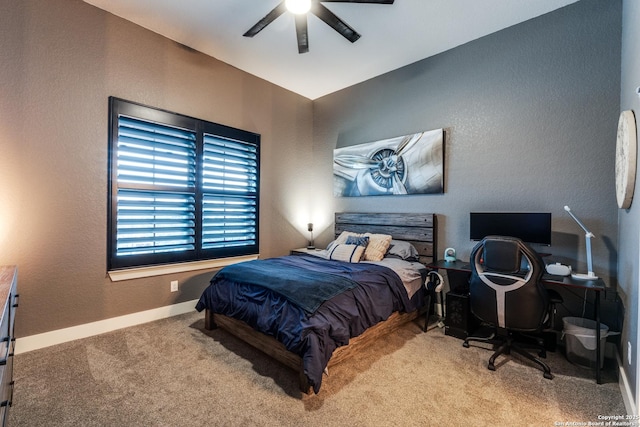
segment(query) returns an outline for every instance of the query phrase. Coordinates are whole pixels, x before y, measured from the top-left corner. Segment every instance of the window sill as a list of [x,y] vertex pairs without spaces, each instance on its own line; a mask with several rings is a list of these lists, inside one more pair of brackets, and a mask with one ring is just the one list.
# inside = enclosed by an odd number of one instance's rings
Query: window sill
[[108,271],[108,275],[113,282],[171,274],[206,269],[218,268],[237,263],[258,259],[259,255],[242,256],[209,260],[189,262],[147,267],[142,267],[120,270]]

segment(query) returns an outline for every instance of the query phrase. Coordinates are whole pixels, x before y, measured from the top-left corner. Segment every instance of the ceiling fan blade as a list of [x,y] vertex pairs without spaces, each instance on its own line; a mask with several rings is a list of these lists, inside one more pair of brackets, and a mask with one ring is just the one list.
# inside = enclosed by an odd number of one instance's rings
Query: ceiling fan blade
[[309,45],[307,23],[307,18],[306,14],[304,15],[295,15],[295,22],[296,32],[298,47],[299,54],[306,53],[309,51]]
[[268,25],[281,15],[287,10],[284,1],[283,1],[273,9],[263,18],[247,31],[242,36],[248,37],[252,37],[256,35]]
[[320,3],[312,3],[311,13],[313,13],[352,43],[356,41],[360,38],[360,34],[339,18],[332,12]]
[[359,3],[378,4],[393,4],[395,0],[318,0],[321,2],[333,2],[354,3]]

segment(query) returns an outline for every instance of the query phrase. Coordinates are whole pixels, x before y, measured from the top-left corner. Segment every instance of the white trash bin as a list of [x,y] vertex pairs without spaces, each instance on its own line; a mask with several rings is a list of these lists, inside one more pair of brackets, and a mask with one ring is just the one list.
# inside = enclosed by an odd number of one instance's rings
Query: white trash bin
[[[564,317],[563,320],[564,327],[562,337],[566,340],[565,344],[566,356],[569,361],[576,364],[596,369],[596,348],[597,350],[596,327],[597,323],[593,320],[576,317]],[[606,339],[609,333],[609,329],[607,325],[600,323],[600,368],[603,368]]]

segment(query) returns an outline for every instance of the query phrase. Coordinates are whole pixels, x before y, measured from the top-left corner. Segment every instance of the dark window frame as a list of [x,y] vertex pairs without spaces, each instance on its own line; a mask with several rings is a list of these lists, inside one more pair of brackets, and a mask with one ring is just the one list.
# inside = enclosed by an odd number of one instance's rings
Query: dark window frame
[[[109,97],[109,149],[108,182],[107,271],[130,268],[156,266],[185,262],[217,259],[238,256],[259,254],[259,223],[260,135],[255,133],[148,106],[114,97]],[[118,149],[120,117],[155,123],[159,126],[174,127],[195,135],[195,185],[184,185],[188,188],[169,188],[162,186],[118,182]],[[192,233],[193,249],[181,249],[177,251],[126,255],[118,254],[118,190],[144,193],[156,196],[160,193],[169,194],[188,194],[193,196],[192,210],[194,217]],[[205,158],[205,136],[211,141],[218,142],[222,145],[245,146],[251,150],[256,171],[247,181],[253,185],[241,195],[229,191],[226,184],[221,184],[212,190],[211,184],[206,184],[203,178],[203,165],[212,166]],[[215,229],[214,233],[218,233],[222,228],[235,231],[234,226],[212,227],[214,220],[203,218],[203,200],[212,198],[230,200],[254,200],[251,211],[254,218],[247,220],[252,224],[242,227],[252,229],[245,234],[252,235],[246,242],[240,241],[237,245],[229,243],[211,243],[205,248],[203,231]],[[124,201],[120,204],[126,206]]]

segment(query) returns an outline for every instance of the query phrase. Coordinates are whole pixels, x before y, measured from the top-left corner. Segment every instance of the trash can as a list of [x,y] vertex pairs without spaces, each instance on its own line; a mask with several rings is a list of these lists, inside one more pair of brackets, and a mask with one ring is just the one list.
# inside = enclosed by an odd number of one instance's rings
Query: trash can
[[[565,340],[566,357],[572,363],[596,369],[596,348],[597,350],[596,327],[597,323],[593,320],[576,317],[564,317],[563,322],[564,326],[562,335]],[[603,368],[606,340],[609,330],[607,325],[600,323],[600,368]]]

